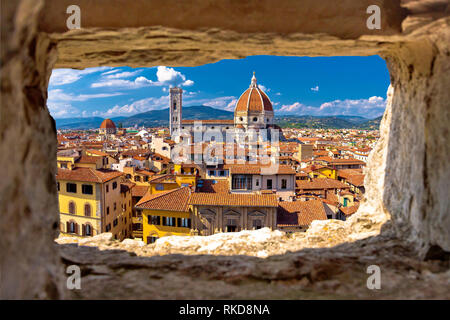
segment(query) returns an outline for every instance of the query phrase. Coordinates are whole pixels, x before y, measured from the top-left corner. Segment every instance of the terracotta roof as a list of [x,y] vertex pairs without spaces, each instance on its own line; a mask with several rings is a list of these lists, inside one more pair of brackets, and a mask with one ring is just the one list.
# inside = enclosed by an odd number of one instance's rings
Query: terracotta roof
[[142,197],[146,194],[149,189],[149,186],[141,186],[137,185],[131,189],[133,198],[134,197]]
[[249,207],[277,207],[277,199],[275,195],[242,194],[235,194],[213,193],[193,193],[189,202],[189,204],[193,205],[214,206],[226,206]]
[[212,193],[229,193],[229,188],[228,184],[229,184],[227,180],[214,180],[206,179],[208,180],[203,180],[203,184],[201,188],[198,189],[199,192]]
[[347,216],[349,216],[357,212],[357,211],[359,207],[359,203],[357,203],[357,204],[350,207],[340,207],[340,210]]
[[106,119],[101,123],[100,128],[103,129],[110,128],[115,129],[116,127],[114,123],[111,119]]
[[258,175],[260,174],[264,175],[281,174],[296,174],[296,172],[291,166],[287,165],[280,165],[271,167],[271,165],[261,164],[230,164],[223,167],[229,169],[231,174],[254,174]]
[[170,211],[189,212],[188,205],[190,194],[190,189],[186,187],[176,189],[167,191],[155,194],[151,194],[149,190],[141,200],[137,203],[135,207],[141,209],[165,210]]
[[64,169],[58,168],[58,171],[56,177],[57,180],[62,180],[77,181],[86,182],[103,183],[118,177],[122,176],[123,174],[122,172],[118,171],[103,169],[80,168],[76,168],[72,170],[68,169]]
[[76,163],[87,164],[95,164],[99,161],[99,157],[90,156],[82,155],[80,158],[75,161]]
[[108,156],[108,154],[104,152],[97,150],[96,150],[91,149],[87,150],[87,152],[100,156]]
[[155,177],[150,180],[149,181],[149,182],[154,183],[176,183],[176,180],[174,175],[172,174],[162,174],[164,175],[159,175]]
[[349,188],[349,186],[337,180],[326,178],[319,178],[315,179],[311,180],[313,181],[303,180],[297,180],[296,183],[297,188],[301,190],[323,189],[344,189]]
[[307,201],[287,201],[279,202],[279,205],[277,213],[277,225],[282,226],[290,226],[299,225],[301,226],[310,225],[312,221],[317,220],[327,220],[327,216],[325,210],[323,202],[319,200],[311,200]]
[[273,108],[269,98],[259,87],[251,87],[244,91],[239,99],[236,105],[235,112],[253,112],[257,111],[262,112],[263,110],[268,111],[272,111],[273,113]]

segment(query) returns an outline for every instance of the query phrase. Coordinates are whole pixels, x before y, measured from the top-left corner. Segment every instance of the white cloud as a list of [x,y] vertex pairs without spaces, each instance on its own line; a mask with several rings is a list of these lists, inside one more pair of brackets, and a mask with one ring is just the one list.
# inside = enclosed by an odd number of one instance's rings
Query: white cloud
[[142,71],[140,70],[132,72],[124,72],[107,75],[97,82],[91,84],[91,88],[110,87],[116,87],[126,89],[135,89],[150,86],[165,86],[169,87],[178,86],[193,86],[194,81],[187,79],[185,75],[174,69],[163,66],[158,66],[156,74],[158,81],[153,81],[143,76],[138,77],[134,80],[130,80],[120,79],[123,78],[131,77]]
[[320,91],[319,90],[319,86],[317,84],[316,86],[311,88],[310,90],[316,92]]
[[52,102],[59,101],[86,101],[90,99],[99,98],[103,98],[122,95],[122,93],[117,92],[113,93],[109,93],[89,94],[84,94],[74,95],[71,93],[66,93],[61,89],[53,89],[48,91],[48,101]]
[[272,89],[268,88],[262,84],[258,84],[258,86],[262,91],[266,92],[270,92],[271,90]]
[[142,70],[138,70],[136,71],[130,72],[126,71],[118,73],[116,72],[111,74],[105,73],[101,74],[103,75],[107,75],[105,77],[106,79],[110,79],[125,78],[132,77],[142,72]]
[[191,86],[195,83],[191,80],[187,80],[185,74],[184,76],[181,72],[177,71],[173,68],[162,66],[158,66],[156,74],[159,83],[160,81],[161,85],[175,86]]
[[47,105],[50,113],[52,117],[57,118],[66,118],[80,116],[80,112],[79,110],[68,103],[56,103],[48,102]]
[[109,67],[98,67],[96,68],[88,68],[83,70],[67,69],[56,69],[52,70],[52,73],[50,79],[49,86],[56,86],[68,84],[75,82],[82,78],[85,75],[106,70],[111,68]]
[[290,105],[282,105],[277,111],[277,113],[307,115],[319,116],[348,115],[360,116],[368,118],[373,118],[383,115],[386,104],[385,98],[374,96],[367,99],[360,99],[354,100],[350,99],[342,100],[336,100],[324,103],[321,106],[317,107],[305,105],[299,102],[296,102]]
[[133,102],[122,106],[117,105],[111,108],[102,114],[102,115],[106,117],[117,116],[130,116],[135,114],[153,110],[163,109],[168,107],[169,101],[169,96],[162,96],[158,98],[151,97],[139,100]]

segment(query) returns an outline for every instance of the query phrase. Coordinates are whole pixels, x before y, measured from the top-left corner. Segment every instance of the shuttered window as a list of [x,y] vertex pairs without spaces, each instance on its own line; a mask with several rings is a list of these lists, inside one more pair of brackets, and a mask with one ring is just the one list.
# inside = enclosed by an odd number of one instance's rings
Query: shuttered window
[[175,226],[175,218],[171,217],[163,217],[163,226]]
[[91,208],[90,204],[86,203],[88,204],[85,204],[84,211],[85,216],[90,217],[91,215]]
[[82,192],[83,194],[87,194],[92,195],[93,193],[93,186],[88,184],[83,184],[82,187]]
[[160,216],[156,216],[148,215],[148,224],[153,225],[160,225]]
[[71,202],[70,200],[68,208],[69,209],[69,213],[74,215],[75,213],[76,215],[76,209],[75,204],[72,200]]
[[76,193],[77,191],[77,185],[73,183],[67,183],[66,186],[66,191],[70,193]]

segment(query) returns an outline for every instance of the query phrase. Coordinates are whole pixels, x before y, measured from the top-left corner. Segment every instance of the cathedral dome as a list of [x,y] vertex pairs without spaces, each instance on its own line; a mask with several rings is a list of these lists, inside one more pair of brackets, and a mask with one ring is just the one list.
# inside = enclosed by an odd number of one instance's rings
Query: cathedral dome
[[269,98],[258,86],[256,80],[255,74],[253,74],[250,87],[243,93],[237,102],[235,109],[235,114],[239,112],[261,112],[268,111],[273,112],[273,108]]
[[106,119],[101,123],[100,128],[101,129],[116,129],[116,127],[114,123],[111,119]]

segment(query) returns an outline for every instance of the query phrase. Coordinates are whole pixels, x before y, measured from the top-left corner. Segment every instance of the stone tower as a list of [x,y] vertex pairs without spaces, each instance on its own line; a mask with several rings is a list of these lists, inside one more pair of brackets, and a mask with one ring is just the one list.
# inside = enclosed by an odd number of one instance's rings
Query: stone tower
[[177,87],[172,87],[174,88],[170,88],[169,99],[170,107],[169,116],[170,130],[170,134],[173,140],[178,134],[179,136],[181,132],[182,110],[182,89]]

